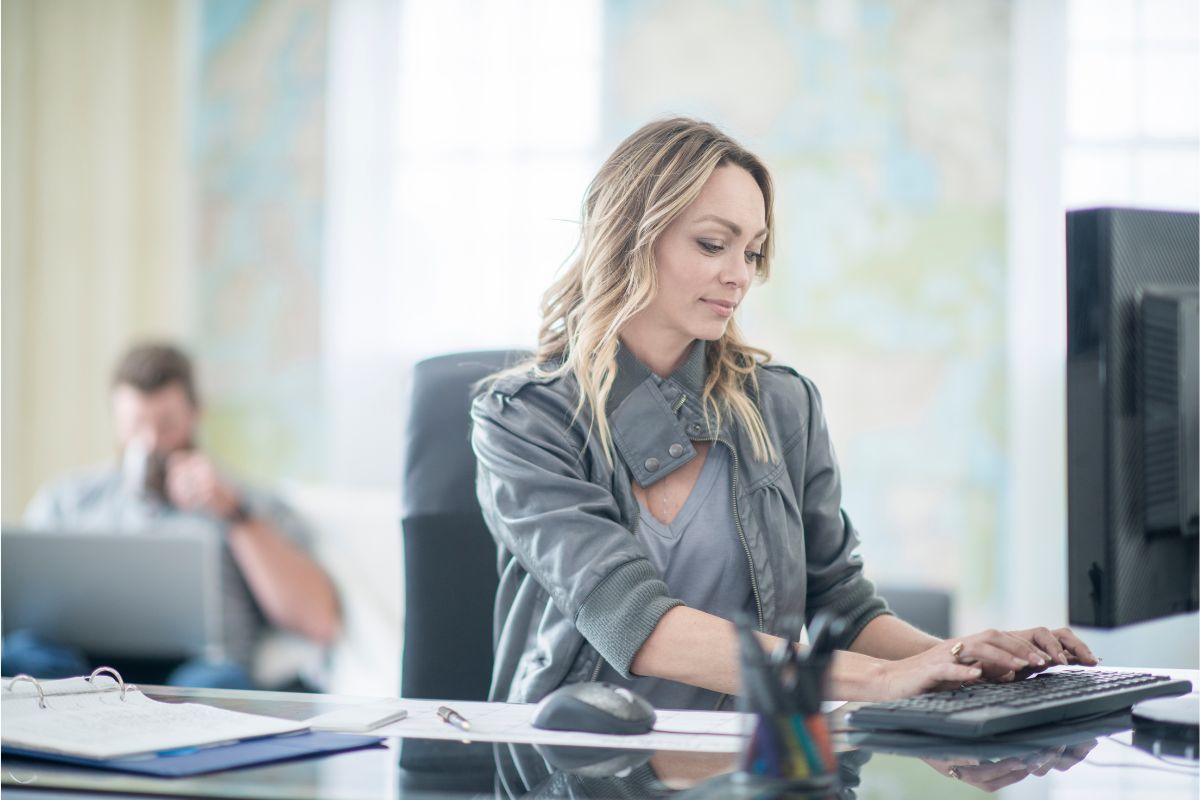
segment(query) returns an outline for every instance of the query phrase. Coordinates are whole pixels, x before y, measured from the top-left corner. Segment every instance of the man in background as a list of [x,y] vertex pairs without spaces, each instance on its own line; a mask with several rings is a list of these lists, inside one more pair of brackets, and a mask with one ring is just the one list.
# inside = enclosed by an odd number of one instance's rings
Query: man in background
[[[222,610],[226,662],[194,660],[179,664],[125,663],[131,681],[229,688],[253,688],[251,677],[255,651],[271,627],[295,632],[319,644],[329,644],[339,632],[340,614],[333,583],[310,555],[311,537],[301,520],[277,499],[222,472],[194,443],[202,414],[190,358],[170,344],[152,343],[135,346],[124,355],[114,372],[111,397],[113,420],[120,453],[119,462],[77,472],[41,488],[24,515],[27,527],[63,530],[148,531],[200,524],[222,539]],[[9,676],[24,671],[47,679],[88,673],[87,655],[21,630],[4,638],[2,671]]]

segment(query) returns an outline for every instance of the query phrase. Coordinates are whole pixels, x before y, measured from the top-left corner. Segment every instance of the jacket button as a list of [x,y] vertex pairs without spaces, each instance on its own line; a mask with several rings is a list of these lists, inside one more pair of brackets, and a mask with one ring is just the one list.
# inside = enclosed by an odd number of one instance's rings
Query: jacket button
[[689,427],[689,433],[696,435],[700,434],[702,431],[702,426],[698,423],[692,423]]
[[644,464],[646,470],[652,472],[656,471],[659,467],[660,463],[658,459],[653,457],[647,459]]
[[668,452],[672,458],[676,458],[680,457],[684,453],[684,449],[682,445],[678,443],[675,443],[669,446]]

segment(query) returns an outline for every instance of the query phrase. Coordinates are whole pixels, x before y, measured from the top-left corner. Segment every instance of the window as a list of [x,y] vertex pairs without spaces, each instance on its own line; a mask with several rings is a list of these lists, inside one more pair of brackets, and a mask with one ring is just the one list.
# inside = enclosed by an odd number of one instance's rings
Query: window
[[1071,0],[1068,16],[1066,139],[1063,156],[1063,200],[1067,208],[1097,205],[1126,205],[1161,208],[1194,209],[1200,207],[1200,9],[1194,0]]
[[577,243],[580,201],[599,160],[602,17],[600,0],[484,2],[476,0],[363,0],[332,4],[326,252],[322,294],[323,389],[326,435],[325,481],[363,485],[397,485],[407,388],[402,382],[417,359],[462,350],[535,346],[541,294]]

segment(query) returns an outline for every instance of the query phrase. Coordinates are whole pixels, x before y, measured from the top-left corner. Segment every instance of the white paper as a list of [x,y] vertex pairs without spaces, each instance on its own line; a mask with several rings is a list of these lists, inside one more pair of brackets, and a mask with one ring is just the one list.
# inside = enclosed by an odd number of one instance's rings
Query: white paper
[[148,698],[134,687],[127,687],[123,700],[117,683],[107,676],[99,676],[92,683],[80,678],[41,682],[47,707],[41,708],[35,686],[25,680],[5,687],[2,706],[3,722],[0,740],[4,746],[104,760],[305,730],[306,723],[243,713],[192,703],[164,703]]
[[[401,699],[409,713],[407,719],[373,730],[374,735],[405,738],[565,745],[723,753],[735,753],[741,750],[745,731],[749,730],[748,715],[735,712],[714,712],[674,710],[658,710],[652,733],[637,735],[614,735],[534,729],[530,721],[535,705],[519,704]],[[436,713],[436,708],[446,704],[468,720],[471,726],[468,732],[445,723]]]
[[309,718],[306,723],[313,731],[322,731],[360,733],[368,732],[387,724],[398,721],[407,715],[407,707],[403,701],[396,699],[389,699],[348,706]]

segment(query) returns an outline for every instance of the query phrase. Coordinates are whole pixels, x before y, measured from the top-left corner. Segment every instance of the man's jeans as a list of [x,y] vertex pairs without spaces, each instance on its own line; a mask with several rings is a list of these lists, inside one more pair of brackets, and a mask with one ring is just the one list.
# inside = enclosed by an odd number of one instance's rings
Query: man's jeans
[[[24,673],[39,679],[55,679],[88,675],[94,667],[82,651],[74,647],[47,640],[28,630],[17,630],[4,637],[0,670],[6,677]],[[137,667],[130,668],[130,674],[126,675],[120,662],[105,665],[115,667],[127,681],[156,683],[161,681],[173,686],[233,689],[254,689],[253,684],[245,669],[231,662],[216,662],[199,659],[192,659],[172,667],[164,664],[157,670],[160,675],[165,672],[165,679],[153,674],[149,680],[135,671]]]

